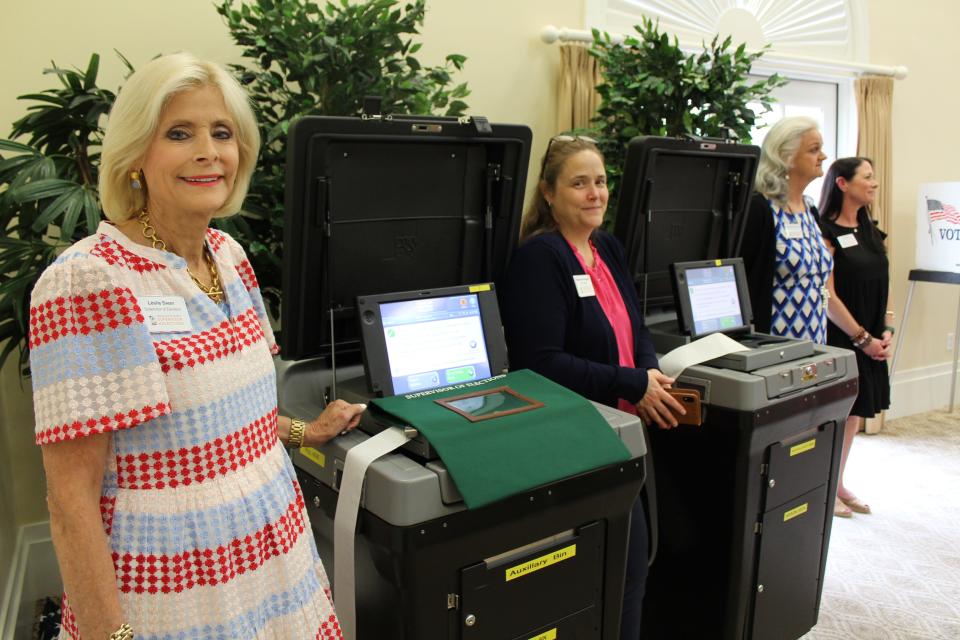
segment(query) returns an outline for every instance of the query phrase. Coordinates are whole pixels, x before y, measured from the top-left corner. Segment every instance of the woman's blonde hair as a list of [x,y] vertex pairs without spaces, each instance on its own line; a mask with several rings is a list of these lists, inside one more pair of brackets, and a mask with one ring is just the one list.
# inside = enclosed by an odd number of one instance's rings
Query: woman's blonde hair
[[785,203],[788,192],[788,175],[793,159],[799,148],[803,135],[812,130],[818,130],[818,124],[814,119],[804,116],[795,116],[782,119],[772,126],[763,141],[761,155],[755,180],[755,190],[767,198],[781,204]]
[[586,137],[561,135],[552,138],[543,158],[539,180],[532,201],[523,218],[520,231],[520,243],[533,236],[558,229],[557,222],[552,210],[543,193],[544,189],[552,192],[556,187],[557,180],[567,159],[582,151],[591,151],[597,154],[603,164],[605,158],[594,140]]
[[207,86],[217,88],[222,95],[226,108],[234,122],[239,158],[236,179],[230,196],[213,217],[229,216],[240,210],[255,166],[260,144],[259,130],[247,94],[226,70],[216,63],[201,61],[191,53],[177,53],[156,58],[133,73],[122,88],[110,113],[102,146],[99,185],[101,203],[105,214],[111,221],[120,222],[128,219],[146,206],[148,184],[137,190],[132,187],[130,173],[140,171],[140,165],[155,135],[163,109],[175,95],[185,90]]

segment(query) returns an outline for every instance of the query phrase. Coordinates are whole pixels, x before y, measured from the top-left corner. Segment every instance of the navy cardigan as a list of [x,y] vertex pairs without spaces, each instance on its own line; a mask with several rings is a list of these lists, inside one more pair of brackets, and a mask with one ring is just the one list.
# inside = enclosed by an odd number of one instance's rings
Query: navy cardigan
[[585,273],[567,241],[557,231],[531,237],[515,251],[506,274],[497,289],[512,369],[528,368],[592,400],[615,407],[619,397],[634,403],[643,398],[647,385],[647,369],[658,367],[655,351],[640,313],[640,307],[632,279],[629,275],[622,246],[611,234],[597,230],[592,238],[600,257],[607,265],[623,298],[633,329],[635,368],[619,366],[619,352],[614,331],[596,297],[579,298],[572,276]]

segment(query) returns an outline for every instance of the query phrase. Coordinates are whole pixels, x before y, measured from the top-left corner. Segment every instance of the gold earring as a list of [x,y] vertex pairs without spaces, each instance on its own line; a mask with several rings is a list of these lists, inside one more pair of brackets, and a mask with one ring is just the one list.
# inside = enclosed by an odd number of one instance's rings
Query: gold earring
[[131,171],[130,176],[131,183],[131,187],[136,190],[140,190],[142,188],[142,184],[141,179],[142,179],[142,175],[140,171]]

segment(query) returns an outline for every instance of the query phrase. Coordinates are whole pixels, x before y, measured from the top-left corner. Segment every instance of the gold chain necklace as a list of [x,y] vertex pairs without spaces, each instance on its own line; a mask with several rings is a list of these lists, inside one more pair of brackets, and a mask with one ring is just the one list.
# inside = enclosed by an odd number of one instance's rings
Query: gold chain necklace
[[[210,272],[211,280],[211,285],[204,284],[187,266],[186,270],[191,279],[196,285],[203,292],[215,303],[220,304],[224,299],[224,293],[221,287],[218,271],[209,250],[205,244],[203,254]],[[151,242],[154,249],[167,251],[166,243],[156,235],[156,230],[150,223],[148,212],[144,209],[138,214],[138,220],[142,226],[142,235]]]

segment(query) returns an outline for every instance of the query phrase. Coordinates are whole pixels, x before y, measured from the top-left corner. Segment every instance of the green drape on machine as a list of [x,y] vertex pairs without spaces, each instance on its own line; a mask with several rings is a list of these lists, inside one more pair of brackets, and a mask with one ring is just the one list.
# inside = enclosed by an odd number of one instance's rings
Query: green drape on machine
[[[607,465],[630,459],[629,451],[606,421],[589,401],[569,390],[529,370],[519,370],[478,383],[470,383],[429,391],[371,400],[375,405],[397,419],[418,429],[438,452],[469,508],[475,508],[541,485]],[[474,422],[438,404],[434,400],[505,386],[524,396],[543,403],[543,407],[525,412]]]

